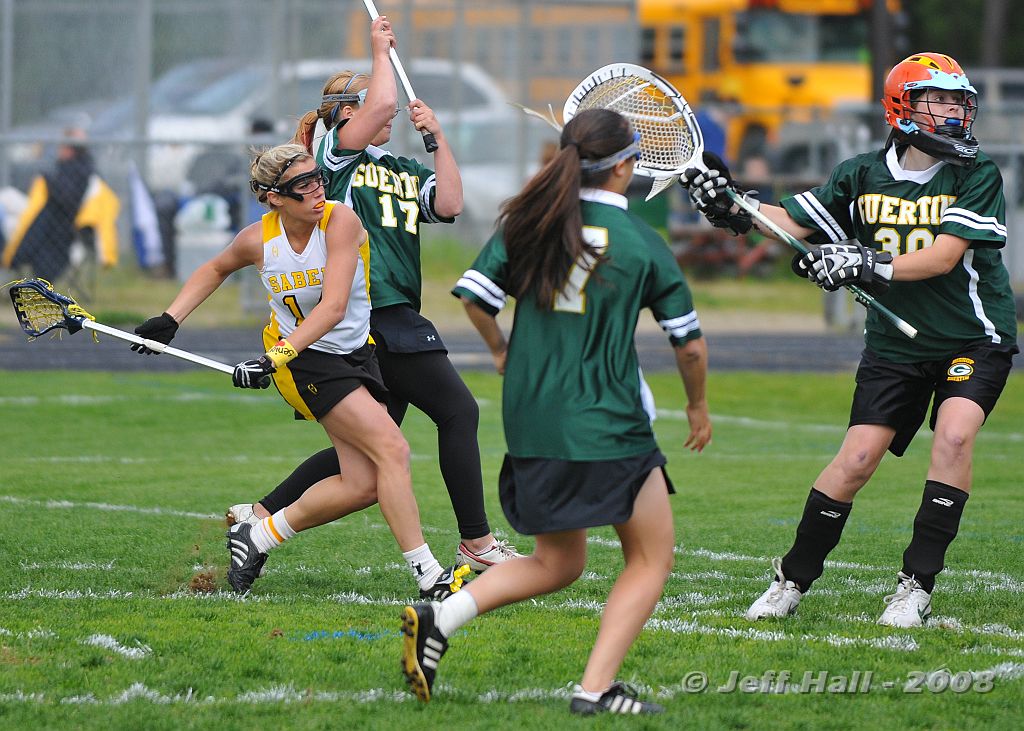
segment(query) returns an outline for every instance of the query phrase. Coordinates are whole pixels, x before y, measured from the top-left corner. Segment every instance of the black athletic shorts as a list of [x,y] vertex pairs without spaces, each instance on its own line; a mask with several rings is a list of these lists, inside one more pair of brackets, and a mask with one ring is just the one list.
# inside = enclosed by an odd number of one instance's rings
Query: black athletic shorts
[[897,456],[902,456],[922,424],[933,396],[934,400],[929,425],[934,431],[938,407],[949,397],[962,397],[977,403],[987,416],[991,413],[1006,383],[1012,364],[1012,357],[1018,351],[1016,346],[1002,346],[989,343],[975,343],[964,347],[953,356],[940,360],[915,363],[896,363],[881,358],[866,350],[862,353],[856,376],[856,387],[851,408],[850,426],[865,424],[884,425],[894,428],[896,433],[888,450]]
[[357,350],[345,355],[334,354],[307,348],[288,364],[278,369],[273,375],[274,382],[280,393],[295,410],[295,419],[300,420],[319,420],[346,397],[361,386],[365,386],[372,396],[379,402],[386,402],[387,389],[384,385],[372,344],[367,343]]
[[649,453],[635,457],[603,461],[574,461],[540,458],[517,458],[506,454],[499,476],[499,495],[503,510],[511,526],[521,534],[531,535],[624,523],[631,517],[636,496],[653,469],[662,469],[670,495],[676,491],[664,469],[666,459],[658,448]]
[[399,304],[371,310],[371,334],[375,342],[382,343],[390,353],[414,353],[434,351],[442,351],[447,353],[447,349],[433,324],[407,304]]

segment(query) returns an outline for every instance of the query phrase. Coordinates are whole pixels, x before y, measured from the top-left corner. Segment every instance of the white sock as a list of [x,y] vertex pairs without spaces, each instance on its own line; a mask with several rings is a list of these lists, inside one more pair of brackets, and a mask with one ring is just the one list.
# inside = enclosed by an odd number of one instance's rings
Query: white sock
[[409,568],[419,585],[420,589],[430,589],[444,570],[433,556],[428,544],[424,543],[423,545],[408,552],[402,552]]
[[260,552],[265,553],[297,534],[289,524],[285,516],[285,508],[276,513],[262,520],[251,529],[250,537]]
[[573,697],[587,700],[593,702],[598,702],[603,694],[603,692],[590,692],[583,689],[581,685],[575,684],[573,692]]
[[478,606],[472,595],[467,590],[463,589],[446,598],[435,611],[436,626],[443,636],[447,638],[453,632],[467,623],[478,615]]

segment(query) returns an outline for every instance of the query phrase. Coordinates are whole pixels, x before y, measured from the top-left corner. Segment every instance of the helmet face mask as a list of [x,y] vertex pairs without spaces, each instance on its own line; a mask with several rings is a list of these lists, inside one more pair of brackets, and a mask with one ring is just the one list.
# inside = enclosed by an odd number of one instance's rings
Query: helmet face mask
[[[908,144],[938,159],[964,166],[972,166],[977,158],[978,142],[971,133],[977,110],[977,93],[958,63],[947,55],[935,53],[921,53],[908,57],[895,66],[886,79],[882,101],[887,122],[893,129],[893,135],[897,141]],[[960,113],[951,116],[948,109],[952,106],[960,107]]]

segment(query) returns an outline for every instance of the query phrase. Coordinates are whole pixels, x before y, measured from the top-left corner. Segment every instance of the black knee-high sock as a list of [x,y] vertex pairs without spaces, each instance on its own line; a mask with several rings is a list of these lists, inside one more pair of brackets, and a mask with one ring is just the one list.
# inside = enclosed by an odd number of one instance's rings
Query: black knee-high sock
[[944,558],[948,547],[957,534],[963,510],[969,494],[957,488],[937,481],[927,479],[921,504],[915,518],[912,540],[903,555],[903,573],[916,579],[927,593],[933,592],[936,575],[944,568]]
[[825,559],[839,542],[844,527],[852,508],[852,502],[843,502],[837,501],[812,488],[805,504],[803,515],[797,529],[796,538],[792,548],[782,559],[782,569],[786,579],[795,582],[802,591],[806,592],[814,581],[821,576]]
[[336,450],[332,448],[326,448],[308,458],[300,465],[268,495],[259,501],[271,514],[291,505],[312,485],[328,477],[340,474],[340,468]]

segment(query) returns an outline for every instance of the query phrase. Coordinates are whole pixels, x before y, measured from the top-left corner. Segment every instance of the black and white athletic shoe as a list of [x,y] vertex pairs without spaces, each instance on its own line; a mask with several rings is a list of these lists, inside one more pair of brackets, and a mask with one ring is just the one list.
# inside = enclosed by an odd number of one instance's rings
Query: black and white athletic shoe
[[655,714],[662,713],[665,709],[660,705],[638,700],[636,690],[624,682],[616,681],[595,702],[583,696],[581,686],[576,684],[570,706],[570,712],[581,715],[590,715],[607,712],[618,714]]
[[435,626],[436,612],[439,602],[432,602],[405,606],[402,616],[403,647],[401,665],[406,681],[414,695],[421,701],[425,703],[430,701],[438,664],[448,647],[448,641]]
[[440,601],[461,589],[465,578],[471,570],[467,564],[456,564],[442,572],[430,588],[420,590],[420,599]]
[[227,579],[234,591],[238,593],[245,593],[249,591],[253,583],[260,575],[268,554],[260,552],[250,538],[250,534],[253,526],[248,523],[236,523],[227,531],[227,547],[230,557]]

